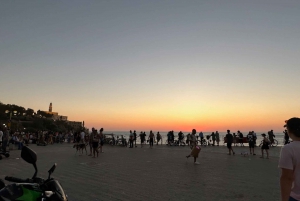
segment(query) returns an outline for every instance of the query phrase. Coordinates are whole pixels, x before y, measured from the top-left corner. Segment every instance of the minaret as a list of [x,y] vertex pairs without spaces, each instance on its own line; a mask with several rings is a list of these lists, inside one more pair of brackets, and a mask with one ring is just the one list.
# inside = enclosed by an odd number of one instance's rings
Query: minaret
[[49,108],[49,112],[52,112],[52,103],[50,103]]

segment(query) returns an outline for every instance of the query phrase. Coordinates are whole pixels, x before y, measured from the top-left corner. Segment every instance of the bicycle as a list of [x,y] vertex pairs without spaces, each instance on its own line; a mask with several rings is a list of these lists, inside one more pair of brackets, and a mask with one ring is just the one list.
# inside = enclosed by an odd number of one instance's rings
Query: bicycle
[[185,146],[186,145],[184,141],[182,140],[175,140],[173,144],[173,146]]
[[[278,145],[278,141],[275,139],[272,140],[274,141],[270,141],[269,139],[269,146],[272,147],[276,147]],[[261,147],[263,143],[263,139],[259,145],[259,147]]]

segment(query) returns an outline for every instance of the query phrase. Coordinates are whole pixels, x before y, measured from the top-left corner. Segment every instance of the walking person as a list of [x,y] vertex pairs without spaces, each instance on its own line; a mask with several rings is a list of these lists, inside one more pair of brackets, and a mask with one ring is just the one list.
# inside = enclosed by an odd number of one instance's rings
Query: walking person
[[200,164],[197,161],[198,156],[201,150],[200,146],[197,146],[196,142],[196,138],[195,133],[196,135],[196,130],[194,129],[193,128],[192,133],[190,136],[190,142],[193,147],[192,146],[192,150],[190,154],[185,157],[188,158],[192,156],[193,156],[194,160],[194,164],[197,164],[195,165]]
[[287,132],[289,136],[293,141],[293,143],[290,143],[282,147],[279,162],[279,168],[281,168],[280,187],[281,185],[281,201],[300,201],[300,154],[299,156],[300,150],[300,119],[295,117],[290,119],[286,123],[285,128],[287,128]]
[[103,152],[104,139],[103,130],[105,129],[101,128],[99,134],[99,145],[100,153],[104,153]]
[[256,155],[254,151],[254,136],[253,132],[249,132],[248,136],[247,134],[248,144],[249,142],[250,156],[253,152],[253,155]]
[[267,157],[265,158],[269,159],[269,153],[268,153],[270,141],[269,141],[267,137],[266,139],[266,134],[262,134],[263,138],[263,143],[261,149],[262,156],[259,158],[264,158],[264,149],[266,151]]
[[149,140],[150,148],[153,148],[154,138],[154,134],[151,129],[149,136]]
[[219,132],[217,130],[215,134],[217,145],[218,147],[219,145],[220,139]]
[[235,153],[232,148],[233,138],[233,136],[230,132],[230,130],[227,130],[226,138],[227,142],[227,147],[229,152],[228,155],[231,155],[231,152],[234,156],[235,154]]

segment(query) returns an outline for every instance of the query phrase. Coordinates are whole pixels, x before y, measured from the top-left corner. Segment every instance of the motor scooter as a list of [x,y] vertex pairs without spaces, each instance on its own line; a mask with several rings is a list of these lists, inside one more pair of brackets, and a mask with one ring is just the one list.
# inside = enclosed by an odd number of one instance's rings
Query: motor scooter
[[50,177],[56,168],[57,164],[55,163],[48,172],[49,174],[48,179],[44,179],[36,176],[38,171],[36,166],[37,156],[35,152],[28,147],[24,146],[21,152],[21,157],[27,162],[33,165],[35,169],[35,172],[32,178],[24,179],[6,176],[5,179],[10,182],[15,182],[6,186],[4,181],[0,179],[0,201],[12,201],[16,200],[23,201],[68,201],[67,196],[64,191],[60,183],[56,180]]

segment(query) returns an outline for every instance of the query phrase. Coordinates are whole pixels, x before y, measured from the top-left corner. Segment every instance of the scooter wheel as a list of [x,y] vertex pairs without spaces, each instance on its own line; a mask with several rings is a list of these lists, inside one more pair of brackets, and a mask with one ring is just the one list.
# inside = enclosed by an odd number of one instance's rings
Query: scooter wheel
[[9,153],[5,153],[5,157],[7,158],[11,155]]

